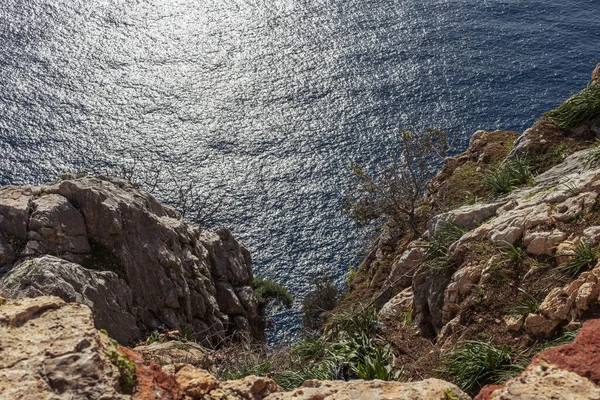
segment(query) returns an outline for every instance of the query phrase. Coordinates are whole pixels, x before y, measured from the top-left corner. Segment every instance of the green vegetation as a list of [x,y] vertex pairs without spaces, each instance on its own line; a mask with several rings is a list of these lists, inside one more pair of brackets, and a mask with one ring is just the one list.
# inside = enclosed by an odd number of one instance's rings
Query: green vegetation
[[462,237],[467,231],[466,229],[449,221],[443,221],[437,229],[429,241],[424,250],[423,261],[428,267],[435,269],[443,269],[447,267],[449,262],[448,257],[448,247]]
[[570,256],[567,262],[558,266],[559,270],[566,275],[574,277],[578,276],[582,272],[588,270],[594,266],[598,258],[598,248],[591,245],[584,241],[580,241],[572,254],[563,254],[569,256]]
[[516,363],[515,357],[509,347],[505,345],[500,347],[491,344],[486,342],[474,341],[467,341],[462,344],[462,346],[452,352],[445,360],[446,371],[452,378],[454,382],[466,392],[472,395],[479,391],[484,385],[500,383],[522,371],[525,365]]
[[286,308],[290,308],[293,304],[294,300],[294,296],[290,294],[287,288],[274,281],[263,278],[256,278],[253,282],[254,293],[258,301],[259,309],[264,309],[270,302],[277,302],[284,305]]
[[146,340],[145,344],[148,345],[150,345],[154,343],[159,342],[162,340],[161,335],[157,332],[153,332]]
[[539,311],[540,303],[530,294],[521,288],[517,289],[522,293],[520,299],[516,301],[515,306],[515,310],[518,314],[523,315],[527,315],[530,313],[535,313]]
[[269,375],[281,386],[288,390],[298,387],[307,379],[329,380],[334,379],[370,379],[397,380],[402,373],[395,368],[395,358],[389,345],[383,345],[376,334],[378,327],[377,313],[371,306],[359,304],[349,309],[332,315],[321,333],[309,333],[288,351],[277,353],[274,349],[269,350],[247,351],[236,349],[228,360],[228,364],[219,367],[221,377],[228,379],[237,379],[249,375]]
[[397,226],[411,231],[415,237],[420,236],[419,218],[416,211],[421,204],[423,195],[429,182],[435,175],[437,168],[449,150],[448,136],[439,130],[427,129],[422,132],[414,130],[401,130],[399,135],[401,151],[399,155],[392,158],[389,164],[372,176],[360,164],[351,164],[350,169],[354,178],[349,186],[342,211],[359,226],[364,226],[376,220],[393,220]]
[[488,170],[484,176],[484,186],[494,194],[502,194],[510,192],[515,187],[526,183],[530,181],[532,177],[532,168],[528,160],[522,157],[515,157],[515,158],[503,164],[497,168]]
[[596,84],[589,86],[577,94],[573,96],[557,108],[543,115],[562,128],[568,129],[577,127],[600,116],[600,85]]
[[301,319],[303,327],[310,331],[315,331],[321,329],[324,321],[323,314],[334,309],[338,300],[338,292],[333,282],[330,278],[316,278],[314,282],[315,287],[302,301],[302,315]]
[[587,166],[588,167],[597,164],[600,159],[600,140],[596,139],[596,146],[592,149],[588,155]]
[[105,353],[110,360],[114,365],[118,367],[121,374],[120,380],[121,392],[131,394],[135,385],[136,365],[126,357],[116,351],[113,350]]

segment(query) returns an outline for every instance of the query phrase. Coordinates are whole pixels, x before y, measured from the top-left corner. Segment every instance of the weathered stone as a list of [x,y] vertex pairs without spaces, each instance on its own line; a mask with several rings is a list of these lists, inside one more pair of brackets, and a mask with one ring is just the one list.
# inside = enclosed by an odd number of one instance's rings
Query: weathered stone
[[582,234],[582,241],[584,241],[589,244],[593,246],[598,245],[600,242],[600,226],[592,226],[590,227],[585,229]]
[[379,311],[379,318],[382,320],[396,320],[400,318],[402,314],[408,312],[412,309],[413,295],[412,291],[412,287],[408,287],[388,301]]
[[24,241],[27,236],[27,226],[29,218],[29,205],[32,195],[32,187],[19,187],[9,186],[0,189],[0,232],[4,232]]
[[498,399],[554,399],[575,400],[600,399],[600,388],[596,385],[600,384],[600,365],[596,362],[600,354],[600,319],[586,321],[573,343],[552,348],[544,351],[535,356],[529,366],[518,376],[499,386],[486,387],[475,399],[479,400]]
[[394,296],[406,288],[411,286],[413,276],[419,264],[423,254],[423,248],[426,243],[422,241],[415,241],[410,243],[406,251],[403,252],[401,256],[394,260],[391,271],[383,287],[388,291],[386,300]]
[[567,238],[566,234],[557,230],[550,232],[526,232],[523,239],[525,245],[529,254],[540,255],[544,254],[547,255],[552,255],[558,244]]
[[483,267],[479,265],[467,265],[454,273],[444,293],[443,322],[446,323],[452,319],[460,309],[459,304],[460,299],[467,295],[471,290],[474,285],[478,282],[481,277]]
[[512,332],[518,332],[523,326],[525,321],[525,317],[521,316],[505,316],[504,315],[503,320],[508,330]]
[[507,202],[502,200],[501,202],[487,203],[476,203],[478,204],[464,206],[459,208],[445,213],[439,214],[431,219],[428,224],[428,229],[430,237],[433,237],[438,229],[448,223],[448,222],[456,224],[465,228],[471,229],[476,227],[489,218],[495,215],[497,210]]
[[165,342],[158,342],[147,345],[135,347],[133,350],[141,355],[146,363],[155,363],[159,365],[178,364],[189,364],[195,367],[211,371],[214,369],[214,363],[207,350],[198,344],[191,342],[169,341]]
[[566,265],[571,259],[575,253],[577,246],[576,242],[572,240],[568,240],[561,242],[558,246],[556,250],[556,259],[557,265]]
[[382,400],[421,400],[444,399],[452,395],[454,399],[466,400],[471,398],[453,384],[437,379],[427,379],[422,381],[404,383],[398,382],[389,382],[377,380],[369,381],[358,380],[348,381],[322,381],[308,380],[301,387],[290,392],[275,393],[267,397],[266,400],[317,400],[371,400],[375,399]]
[[536,337],[545,337],[549,336],[552,331],[553,333],[560,321],[552,320],[550,319],[538,314],[530,314],[526,317],[524,325],[526,332]]
[[88,270],[79,265],[51,256],[45,256],[20,263],[0,280],[0,290],[8,296],[14,298],[35,297],[49,295],[57,296],[67,302],[77,302],[89,306],[93,311],[95,324],[98,329],[106,329],[110,335],[122,343],[128,343],[140,338],[140,332],[136,325],[136,320],[133,314],[132,298],[131,293],[125,282],[114,273],[109,271],[96,271]]
[[[251,290],[253,278],[249,251],[225,229],[200,235],[198,228],[188,224],[173,210],[160,204],[155,198],[123,180],[103,177],[86,177],[78,179],[66,180],[36,189],[25,187],[11,187],[0,189],[0,232],[5,239],[27,239],[25,249],[17,251],[15,246],[0,242],[0,257],[6,265],[0,274],[25,258],[49,254],[84,265],[117,273],[128,286],[136,311],[132,312],[140,329],[151,331],[159,328],[178,329],[184,326],[197,333],[199,340],[216,343],[222,341],[228,332],[245,325],[248,335],[264,341],[264,333],[258,317],[258,305]],[[221,311],[217,297],[227,309]],[[80,293],[79,299],[86,298],[86,294]]]
[[561,221],[568,221],[573,219],[584,213],[590,212],[596,201],[598,194],[594,192],[586,192],[570,198],[561,203],[557,204],[552,215],[554,219]]
[[545,399],[568,400],[600,400],[600,389],[587,379],[575,373],[564,370],[543,362],[540,362],[528,367],[524,372],[520,374],[518,379],[510,379],[503,387],[497,388],[491,394],[476,396],[475,400],[498,400],[509,399],[532,400]]
[[94,328],[91,311],[88,307],[78,304],[68,304],[55,297],[40,297],[32,299],[8,300],[0,308],[0,399],[10,400],[15,399],[29,400],[52,399],[126,399],[130,397],[119,393],[120,370],[110,361],[108,355],[116,350],[109,339]]

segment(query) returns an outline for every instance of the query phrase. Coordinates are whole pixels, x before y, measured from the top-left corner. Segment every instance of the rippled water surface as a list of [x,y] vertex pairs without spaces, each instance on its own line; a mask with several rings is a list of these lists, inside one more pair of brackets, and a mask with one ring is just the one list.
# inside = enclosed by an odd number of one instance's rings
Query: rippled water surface
[[[401,125],[413,124],[443,128],[467,139],[476,128],[524,130],[537,117],[586,84],[591,71],[600,58],[600,26],[597,0],[303,0],[111,0],[0,0],[0,184],[41,183],[64,171],[110,169],[136,164],[138,170],[151,161],[155,168],[199,189],[212,205],[222,204],[212,224],[229,226],[249,246],[253,254],[256,274],[280,280],[301,298],[310,287],[310,276],[331,272],[341,283],[348,266],[356,263],[364,248],[359,235],[339,211],[350,160],[373,165],[386,159],[395,149],[394,131]],[[273,338],[280,338],[296,326],[294,313],[283,313]],[[174,194],[168,187],[156,194],[167,201]]]

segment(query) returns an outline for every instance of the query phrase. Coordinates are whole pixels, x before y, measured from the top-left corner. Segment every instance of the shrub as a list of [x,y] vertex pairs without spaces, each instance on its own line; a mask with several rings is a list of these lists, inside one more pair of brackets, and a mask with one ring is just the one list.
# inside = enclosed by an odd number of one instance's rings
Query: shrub
[[580,241],[576,247],[573,254],[564,254],[570,256],[569,260],[564,264],[558,266],[559,270],[566,275],[574,277],[578,275],[581,272],[588,270],[595,265],[598,257],[597,253],[597,249],[590,244],[584,241]]
[[544,116],[550,119],[559,126],[566,129],[578,127],[584,123],[592,120],[600,115],[600,85],[597,84],[588,86],[588,87],[569,99],[560,106],[553,110],[544,114]]
[[416,211],[429,182],[434,176],[438,166],[449,150],[448,136],[443,132],[433,129],[427,129],[423,132],[418,132],[414,130],[401,130],[399,135],[401,148],[399,155],[392,158],[389,164],[382,168],[376,176],[370,176],[360,164],[352,164],[349,169],[353,175],[353,179],[349,186],[342,211],[359,226],[368,224],[374,220],[383,219],[393,220],[397,225],[411,230],[416,237],[420,236],[418,217]]
[[358,304],[347,309],[330,315],[329,320],[326,326],[325,333],[329,336],[334,338],[344,335],[357,335],[364,334],[368,336],[372,334],[377,326],[378,322],[378,315],[376,309],[370,305]]
[[532,169],[528,159],[521,157],[515,157],[515,158],[503,164],[498,168],[486,172],[484,176],[484,186],[494,194],[503,194],[509,192],[514,187],[528,182],[532,177]]
[[290,294],[287,288],[274,281],[263,278],[256,278],[253,282],[254,293],[257,299],[260,309],[264,309],[266,305],[273,301],[278,302],[288,308],[292,307],[294,300],[294,296]]
[[338,292],[333,282],[330,278],[316,278],[314,281],[315,287],[311,292],[306,295],[302,302],[302,324],[305,329],[312,330],[319,330],[323,324],[323,313],[333,310],[337,303],[338,297]]
[[454,382],[466,392],[472,394],[476,393],[480,388],[487,384],[493,384],[500,383],[513,376],[519,373],[525,366],[516,364],[514,357],[510,349],[505,345],[501,347],[494,346],[489,343],[476,341],[467,341],[462,346],[451,353],[445,361],[446,371],[453,378]]

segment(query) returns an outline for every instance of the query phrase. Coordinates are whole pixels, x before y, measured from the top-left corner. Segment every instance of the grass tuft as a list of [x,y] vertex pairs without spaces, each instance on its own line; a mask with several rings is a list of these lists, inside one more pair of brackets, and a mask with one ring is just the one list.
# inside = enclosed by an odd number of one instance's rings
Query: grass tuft
[[447,373],[452,377],[454,382],[466,392],[470,394],[474,394],[486,384],[495,384],[503,382],[507,379],[514,376],[523,370],[524,366],[520,364],[515,363],[515,358],[509,347],[505,345],[501,347],[494,346],[487,342],[473,341],[467,341],[459,348],[454,351],[446,358],[445,363]]
[[435,232],[433,236],[425,247],[423,258],[423,262],[431,268],[436,269],[445,269],[448,265],[448,250],[451,245],[462,237],[467,231],[466,229],[456,224],[446,220]]
[[487,171],[484,176],[484,186],[494,194],[502,194],[510,192],[515,187],[526,183],[532,179],[532,168],[529,161],[523,157],[515,157],[515,158],[495,169]]
[[562,128],[568,129],[577,127],[600,116],[600,85],[591,85],[569,99],[560,106],[551,111],[543,115]]
[[558,270],[567,275],[572,277],[576,277],[582,272],[591,269],[596,264],[598,257],[598,249],[585,241],[580,241],[576,247],[573,254],[564,254],[570,256],[569,260],[565,263],[558,266]]
[[527,315],[530,313],[534,313],[538,312],[540,307],[540,303],[530,294],[520,287],[518,290],[521,292],[521,299],[517,300],[515,304],[516,312],[521,315]]

